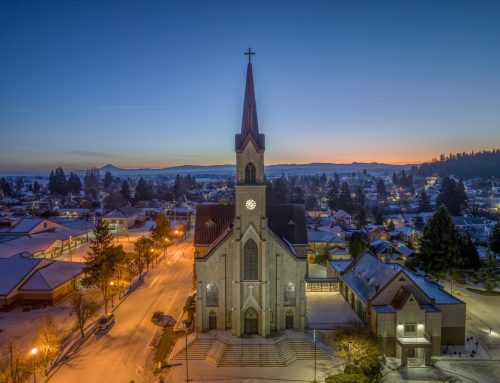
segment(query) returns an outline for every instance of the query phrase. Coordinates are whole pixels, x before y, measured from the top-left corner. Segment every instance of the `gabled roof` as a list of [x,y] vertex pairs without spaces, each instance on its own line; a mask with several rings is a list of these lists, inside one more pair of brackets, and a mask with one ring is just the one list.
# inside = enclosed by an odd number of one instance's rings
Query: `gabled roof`
[[352,216],[343,210],[341,209],[337,211],[332,215],[335,218],[339,218],[350,217]]
[[354,290],[361,300],[365,302],[370,299],[394,277],[398,272],[390,265],[385,264],[380,261],[368,251],[367,251],[360,256],[347,268],[341,278]]
[[34,269],[44,260],[39,258],[26,257],[24,254],[19,254],[0,260],[0,295],[6,295],[10,292]]
[[85,264],[80,262],[55,261],[44,267],[39,269],[21,286],[20,290],[52,290],[57,287],[82,273]]
[[306,220],[306,213],[304,205],[298,204],[282,204],[280,205],[267,205],[266,212],[269,228],[279,237],[294,245],[300,244],[305,245],[308,243]]
[[233,223],[235,215],[235,205],[204,204],[197,205],[195,226],[194,243],[196,245],[210,245]]

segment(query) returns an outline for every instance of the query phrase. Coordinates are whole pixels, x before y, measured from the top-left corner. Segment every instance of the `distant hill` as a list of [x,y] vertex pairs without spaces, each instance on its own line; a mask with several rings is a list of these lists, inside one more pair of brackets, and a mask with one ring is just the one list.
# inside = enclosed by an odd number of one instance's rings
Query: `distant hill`
[[[267,176],[275,176],[283,173],[291,175],[302,175],[322,173],[324,172],[329,174],[334,172],[341,173],[360,172],[364,170],[371,173],[390,173],[404,169],[408,169],[413,165],[393,165],[373,162],[371,163],[361,163],[355,162],[350,164],[320,163],[298,164],[282,164],[266,166],[265,171]],[[228,175],[234,175],[236,170],[234,165],[230,164],[216,165],[186,165],[154,169],[149,168],[133,169],[119,168],[111,164],[108,164],[99,169],[101,174],[109,170],[114,175],[174,175],[178,174],[209,175],[217,175],[221,176]]]
[[493,177],[500,178],[500,149],[495,149],[490,151],[450,154],[449,156],[441,155],[439,160],[435,159],[430,162],[421,164],[418,169],[417,174],[423,176],[437,175],[444,176],[453,175],[459,178],[489,178]]

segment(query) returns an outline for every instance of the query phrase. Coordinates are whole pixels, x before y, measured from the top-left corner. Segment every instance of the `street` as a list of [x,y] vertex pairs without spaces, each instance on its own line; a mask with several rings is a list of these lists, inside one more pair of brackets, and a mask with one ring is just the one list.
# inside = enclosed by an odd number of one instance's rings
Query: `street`
[[143,284],[138,287],[115,311],[115,323],[107,334],[101,335],[93,334],[77,352],[53,376],[49,381],[62,383],[69,382],[141,382],[148,381],[145,371],[147,361],[153,348],[149,346],[154,338],[162,329],[151,322],[151,317],[154,311],[160,310],[177,319],[182,312],[185,300],[192,287],[193,254],[194,248],[190,240],[170,248],[167,255],[151,272]]

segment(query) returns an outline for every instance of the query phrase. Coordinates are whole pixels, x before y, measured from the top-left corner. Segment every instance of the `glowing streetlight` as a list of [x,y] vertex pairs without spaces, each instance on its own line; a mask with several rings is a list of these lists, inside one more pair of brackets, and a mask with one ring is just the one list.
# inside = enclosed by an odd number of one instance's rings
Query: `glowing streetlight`
[[110,283],[111,289],[111,293],[112,307],[114,307],[114,293],[113,289],[114,285],[114,281],[111,281]]
[[36,383],[36,366],[35,359],[37,352],[38,354],[38,349],[37,347],[33,347],[30,352],[32,356],[33,370],[33,382]]

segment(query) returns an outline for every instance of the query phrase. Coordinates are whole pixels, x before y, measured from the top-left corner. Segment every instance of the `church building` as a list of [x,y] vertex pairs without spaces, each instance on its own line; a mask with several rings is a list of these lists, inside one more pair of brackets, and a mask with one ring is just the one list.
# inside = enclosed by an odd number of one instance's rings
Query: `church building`
[[266,203],[266,186],[264,170],[265,136],[259,132],[252,68],[250,57],[252,53],[249,49],[249,61],[247,69],[241,132],[235,136],[236,168],[235,205],[200,204],[197,209],[194,243],[195,247],[195,281],[197,293],[195,321],[196,331],[200,332],[212,329],[225,330],[230,328],[234,336],[257,334],[267,337],[273,331],[288,329],[304,330],[307,324],[305,292],[305,279],[307,267],[307,235],[305,209],[303,205],[288,204],[270,205]]

